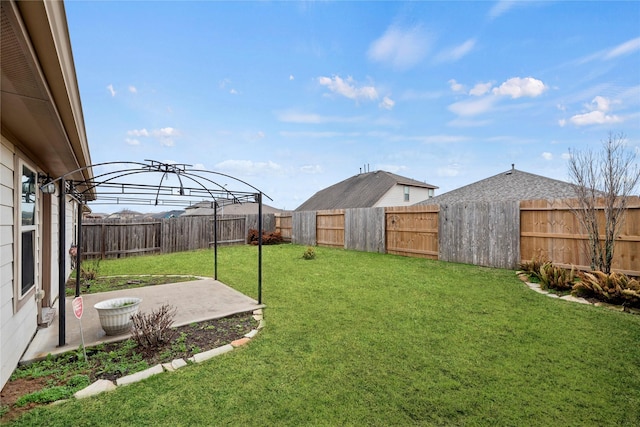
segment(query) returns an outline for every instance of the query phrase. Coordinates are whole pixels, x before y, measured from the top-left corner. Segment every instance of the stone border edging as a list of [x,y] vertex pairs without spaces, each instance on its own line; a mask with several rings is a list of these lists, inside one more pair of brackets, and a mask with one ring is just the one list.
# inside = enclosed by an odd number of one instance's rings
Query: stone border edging
[[[258,326],[243,336],[244,337],[222,346],[196,354],[186,361],[183,359],[176,359],[167,363],[158,364],[145,370],[128,375],[117,379],[114,385],[113,381],[102,379],[97,380],[89,386],[74,393],[74,398],[80,399],[96,395],[105,392],[114,390],[118,387],[141,381],[154,375],[166,372],[171,372],[193,363],[200,363],[233,350],[238,347],[245,345],[251,341],[265,325],[265,323],[262,309],[253,310],[253,318],[259,322]],[[63,401],[53,402],[55,405]]]
[[626,307],[618,305],[610,304],[601,301],[593,303],[583,298],[574,296],[569,294],[569,295],[560,296],[550,292],[541,288],[540,284],[528,282],[525,277],[525,275],[518,275],[519,278],[531,289],[539,293],[552,298],[589,305],[608,308],[615,311],[626,312],[632,314],[640,315],[640,310],[633,308]]

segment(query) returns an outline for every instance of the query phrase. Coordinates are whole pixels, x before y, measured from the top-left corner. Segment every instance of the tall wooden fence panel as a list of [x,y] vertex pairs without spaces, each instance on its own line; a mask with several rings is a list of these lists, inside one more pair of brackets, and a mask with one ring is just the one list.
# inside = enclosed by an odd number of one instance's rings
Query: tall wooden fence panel
[[519,248],[520,225],[519,204],[515,200],[505,202],[483,202],[444,204],[440,205],[439,232],[438,230],[440,244],[439,253],[439,259],[443,261],[465,263],[477,265],[511,269],[516,269],[520,261]]
[[323,246],[344,248],[345,226],[345,210],[323,210],[316,212],[316,242],[318,246]]
[[384,253],[386,252],[385,231],[385,208],[354,208],[345,210],[344,223],[344,247],[347,249],[363,251]]
[[82,254],[87,258],[110,258],[153,253],[161,252],[161,221],[155,220],[148,221],[132,220],[103,221],[87,220],[83,222]]
[[438,206],[409,206],[407,207],[391,207],[385,209],[386,237],[386,247],[387,253],[433,259],[438,259],[439,248],[438,227]]
[[[582,228],[577,218],[570,207],[576,200],[535,200],[520,202],[521,230],[521,261],[525,262],[537,258],[548,260],[567,267],[572,266],[585,270],[590,269],[590,259],[588,247],[588,236]],[[640,199],[634,197],[629,200],[629,208],[626,213],[620,234],[616,240],[612,265],[612,269],[632,275],[640,275]],[[601,206],[598,214],[600,223],[604,225],[604,212]]]
[[301,212],[293,212],[292,217],[292,234],[291,241],[295,244],[315,246],[316,244],[316,211],[303,211]]
[[276,214],[275,217],[275,231],[280,233],[282,237],[285,242],[292,242],[292,214]]
[[[83,222],[82,254],[84,258],[114,258],[153,253],[168,253],[206,248],[214,244],[214,216],[187,216],[183,217],[147,221],[135,220],[87,220]],[[217,224],[218,244],[242,244],[246,242],[249,228],[257,228],[258,214],[233,216],[225,215],[218,216]],[[267,232],[275,230],[275,218],[273,214],[263,214],[263,230]]]

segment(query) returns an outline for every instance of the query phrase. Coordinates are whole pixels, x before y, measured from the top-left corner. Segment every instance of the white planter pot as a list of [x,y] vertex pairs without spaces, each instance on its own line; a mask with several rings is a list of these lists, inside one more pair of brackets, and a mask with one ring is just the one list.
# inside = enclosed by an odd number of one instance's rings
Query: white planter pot
[[129,332],[132,326],[132,322],[131,317],[137,313],[142,299],[133,297],[125,297],[121,298],[117,298],[101,301],[93,306],[98,312],[100,322],[103,329],[107,335],[117,335]]

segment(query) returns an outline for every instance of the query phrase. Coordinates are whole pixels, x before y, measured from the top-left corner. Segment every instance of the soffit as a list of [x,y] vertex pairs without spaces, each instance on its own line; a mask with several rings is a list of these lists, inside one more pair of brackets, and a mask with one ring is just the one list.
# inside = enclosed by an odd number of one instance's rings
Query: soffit
[[[51,51],[45,59],[48,70],[53,69],[51,55],[56,56],[56,48],[51,31],[51,27],[45,22],[41,22],[46,8],[42,2],[32,2],[28,12],[39,23],[31,22],[32,28],[28,30],[21,13],[16,3],[3,1],[1,5],[2,12],[1,19],[1,121],[3,129],[9,132],[15,144],[32,157],[44,171],[55,177],[86,166],[89,158],[83,124],[78,129],[62,71],[52,71],[46,76],[32,39],[37,39],[41,50],[45,48],[44,41],[49,38]],[[55,87],[58,94],[58,103],[52,93],[51,87]],[[66,101],[60,99],[60,93],[64,90]],[[73,179],[85,179],[81,173]]]

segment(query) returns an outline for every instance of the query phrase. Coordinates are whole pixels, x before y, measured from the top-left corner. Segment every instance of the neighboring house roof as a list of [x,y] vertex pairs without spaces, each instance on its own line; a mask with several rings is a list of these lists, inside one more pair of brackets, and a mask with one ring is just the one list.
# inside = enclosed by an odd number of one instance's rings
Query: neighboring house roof
[[[217,211],[217,215],[235,215],[258,214],[258,203],[251,202],[249,203],[231,204],[219,205]],[[211,201],[203,201],[186,208],[184,213],[180,216],[211,216],[215,214],[213,204]],[[286,211],[272,207],[263,203],[262,208],[262,214],[268,214],[285,213]]]
[[512,201],[544,199],[554,199],[575,198],[573,184],[518,170],[512,167],[512,169],[482,180],[442,194],[416,204],[425,205],[465,202]]
[[384,171],[375,171],[356,175],[338,183],[319,191],[298,207],[295,211],[308,211],[353,208],[373,207],[394,185],[403,185],[428,189],[435,189],[439,187]]

